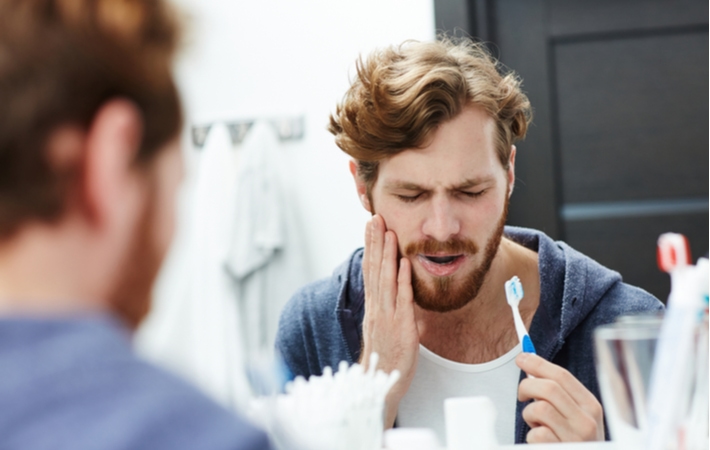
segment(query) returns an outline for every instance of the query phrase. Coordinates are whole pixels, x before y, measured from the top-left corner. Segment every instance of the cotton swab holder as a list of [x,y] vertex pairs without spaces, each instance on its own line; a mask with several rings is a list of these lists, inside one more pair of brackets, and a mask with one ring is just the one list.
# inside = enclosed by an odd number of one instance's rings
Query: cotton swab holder
[[383,418],[386,395],[399,378],[398,370],[388,374],[376,369],[378,357],[374,352],[370,357],[369,368],[366,372],[360,364],[349,365],[344,361],[339,364],[338,371],[334,374],[330,367],[325,368],[322,376],[311,376],[307,381],[302,377],[298,377],[286,386],[286,394],[278,396],[276,404],[279,419],[297,445],[301,447],[316,450],[369,450],[382,448]]

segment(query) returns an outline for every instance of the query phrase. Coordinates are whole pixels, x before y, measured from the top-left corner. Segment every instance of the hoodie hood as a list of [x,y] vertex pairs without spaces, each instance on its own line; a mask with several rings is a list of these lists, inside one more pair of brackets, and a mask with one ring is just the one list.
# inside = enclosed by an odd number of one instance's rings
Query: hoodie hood
[[568,336],[590,313],[597,305],[606,292],[623,279],[619,273],[606,268],[560,241],[554,241],[542,232],[530,229],[515,227],[505,227],[506,237],[538,253],[541,298],[539,306],[531,324],[529,332],[538,354],[549,360],[553,358]]

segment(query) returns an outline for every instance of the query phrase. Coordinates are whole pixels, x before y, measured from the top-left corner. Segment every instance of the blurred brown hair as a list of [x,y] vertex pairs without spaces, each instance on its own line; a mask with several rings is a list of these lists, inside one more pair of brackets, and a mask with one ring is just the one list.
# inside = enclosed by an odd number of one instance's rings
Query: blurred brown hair
[[63,124],[87,128],[101,105],[111,98],[122,97],[135,103],[143,114],[143,136],[137,159],[138,165],[149,161],[158,150],[179,132],[182,120],[179,98],[171,73],[171,66],[178,43],[179,29],[175,14],[160,0],[1,0],[0,5],[0,239],[8,237],[28,220],[52,221],[62,214],[67,191],[76,171],[61,173],[51,167],[45,153],[45,144],[52,131]]
[[530,103],[520,87],[521,82],[513,72],[504,73],[500,63],[491,56],[482,44],[466,39],[453,40],[443,37],[438,41],[428,43],[409,41],[374,52],[365,60],[357,60],[357,76],[330,120],[328,130],[335,135],[336,144],[358,162],[358,171],[370,190],[377,178],[378,162],[403,150],[424,147],[430,135],[440,124],[454,118],[465,106],[474,105],[481,107],[495,120],[497,132],[496,139],[496,151],[504,168],[508,169],[511,144],[525,136],[532,114]]

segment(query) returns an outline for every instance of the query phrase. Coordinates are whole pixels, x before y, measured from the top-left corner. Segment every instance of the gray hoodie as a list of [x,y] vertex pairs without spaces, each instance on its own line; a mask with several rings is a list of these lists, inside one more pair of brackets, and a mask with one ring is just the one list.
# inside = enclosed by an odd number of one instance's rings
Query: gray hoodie
[[[542,232],[518,227],[505,227],[506,237],[538,253],[540,281],[540,303],[531,323],[529,333],[538,355],[568,370],[600,400],[600,396],[594,364],[593,331],[597,326],[612,322],[617,316],[663,310],[663,304],[646,291],[623,283],[619,273],[606,268],[560,241],[554,241]],[[335,270],[332,277],[312,283],[304,287],[293,296],[282,313],[276,340],[276,347],[293,376],[321,375],[325,366],[336,367],[340,361],[355,362],[360,358],[364,309],[364,288],[362,274],[362,249],[357,249],[349,259]],[[522,410],[527,404],[518,401],[516,411],[515,443],[524,443],[529,428],[522,418]],[[525,375],[521,370],[521,381]]]

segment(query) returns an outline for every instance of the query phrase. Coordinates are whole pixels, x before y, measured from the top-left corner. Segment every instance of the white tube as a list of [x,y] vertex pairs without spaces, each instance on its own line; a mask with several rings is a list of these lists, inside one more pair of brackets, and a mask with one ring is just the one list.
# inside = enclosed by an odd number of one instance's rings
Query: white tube
[[687,369],[693,358],[693,338],[698,316],[700,295],[697,286],[698,272],[694,266],[681,266],[671,272],[671,293],[668,300],[667,309],[660,332],[653,368],[649,392],[649,404],[648,425],[644,448],[651,450],[664,450],[668,444],[676,440],[678,427],[685,413],[681,409],[690,389]]

